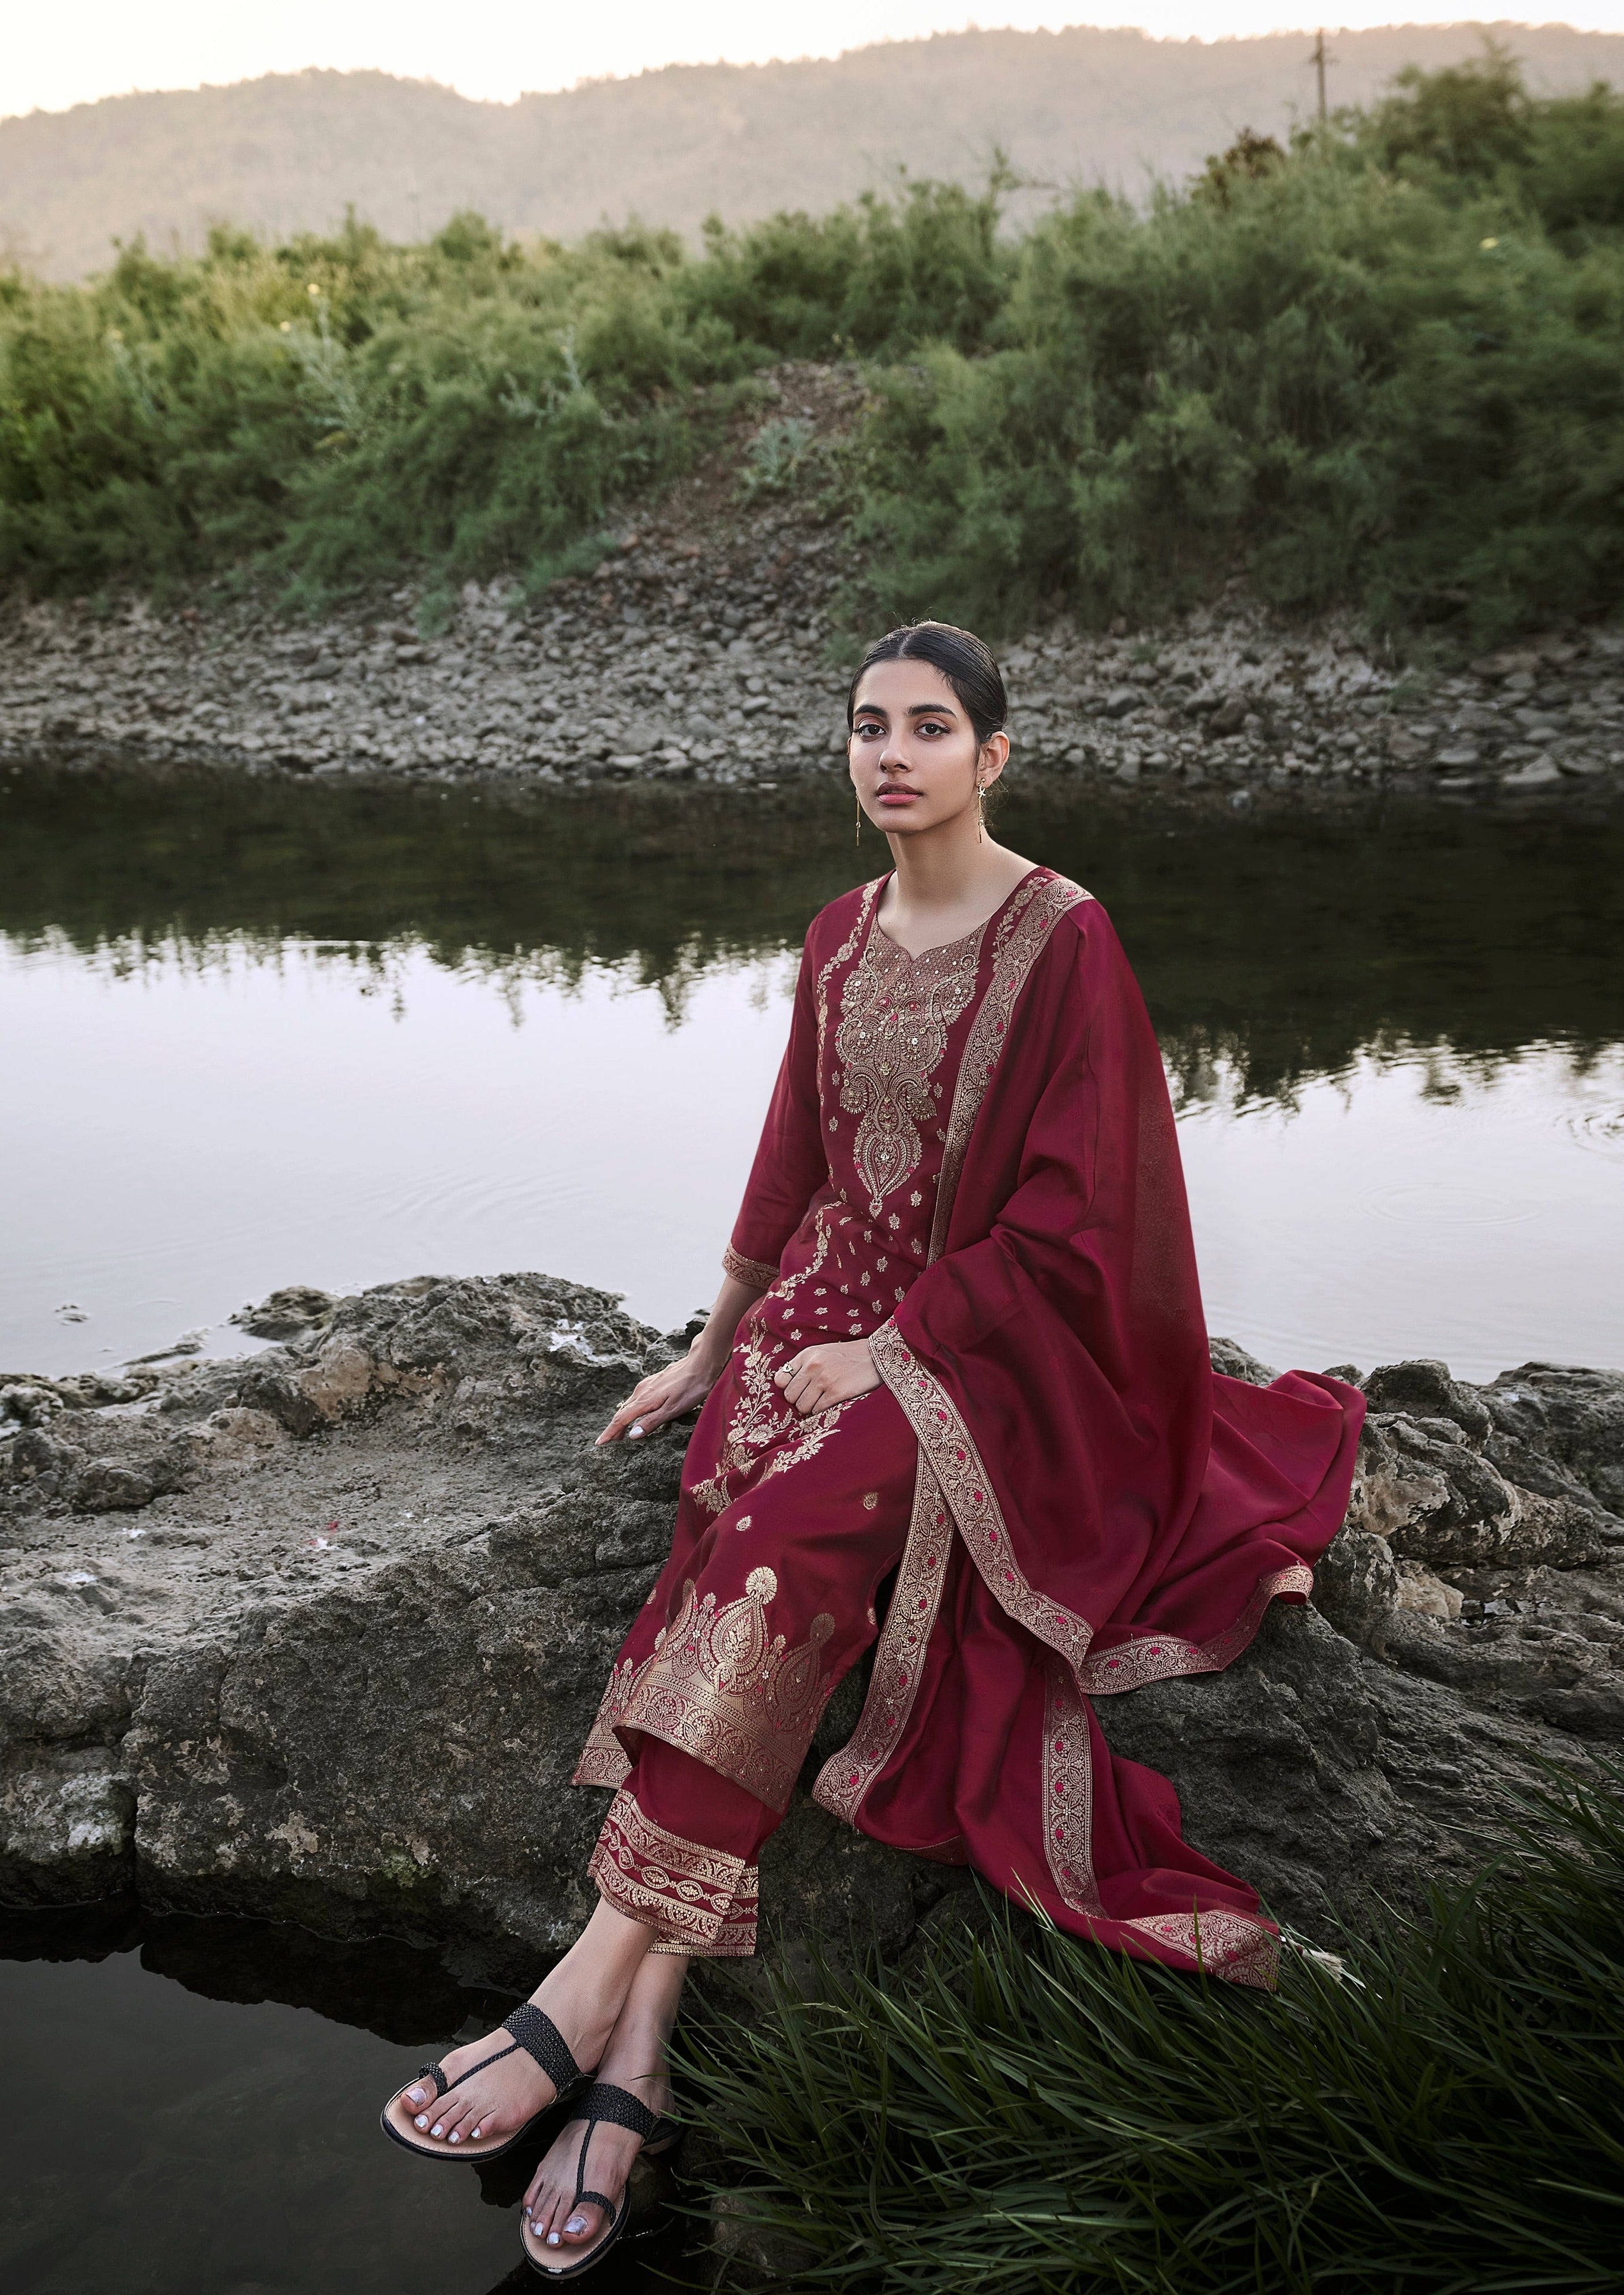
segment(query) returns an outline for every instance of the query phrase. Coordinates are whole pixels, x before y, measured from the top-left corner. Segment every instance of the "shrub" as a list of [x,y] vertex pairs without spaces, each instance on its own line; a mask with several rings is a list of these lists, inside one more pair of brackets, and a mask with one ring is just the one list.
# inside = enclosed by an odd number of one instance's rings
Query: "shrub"
[[1016,236],[1000,233],[1002,163],[982,192],[909,181],[820,218],[785,214],[739,233],[713,223],[696,258],[671,233],[632,225],[568,248],[513,245],[477,216],[458,216],[423,247],[392,248],[358,224],[273,249],[220,229],[200,257],[159,261],[137,241],[84,289],[0,277],[0,576],[41,592],[269,576],[293,600],[418,576],[436,586],[508,567],[532,591],[575,556],[613,509],[665,486],[714,444],[747,377],[771,359],[860,355],[870,363],[880,407],[841,473],[864,570],[847,600],[853,619],[933,612],[1000,631],[1059,600],[1090,617],[1163,615],[1240,574],[1283,608],[1356,604],[1380,625],[1432,623],[1480,641],[1535,617],[1609,610],[1624,596],[1624,102],[1601,86],[1579,98],[1531,99],[1506,55],[1490,47],[1478,64],[1406,77],[1387,100],[1281,147],[1249,132],[1182,192],[1164,184],[1145,208],[1081,192]]

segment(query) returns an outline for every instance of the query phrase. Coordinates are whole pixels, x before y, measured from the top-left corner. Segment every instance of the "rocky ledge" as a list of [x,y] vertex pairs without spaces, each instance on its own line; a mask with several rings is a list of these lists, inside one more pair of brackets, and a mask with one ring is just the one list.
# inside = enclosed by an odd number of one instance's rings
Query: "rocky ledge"
[[[517,1979],[568,1937],[591,1907],[583,1870],[606,1796],[567,1785],[614,1651],[665,1554],[681,1461],[680,1437],[597,1453],[590,1437],[630,1383],[681,1344],[632,1321],[609,1295],[526,1276],[408,1281],[338,1301],[310,1290],[276,1294],[249,1322],[276,1343],[255,1356],[0,1383],[0,1721],[5,1756],[0,1897],[41,1906],[133,1891],[154,1905],[298,1918],[341,1933],[387,1931],[445,1940],[459,1964]],[[1114,1744],[1174,1778],[1195,1842],[1261,1885],[1276,1913],[1313,1935],[1335,1907],[1403,1899],[1481,1858],[1550,1760],[1585,1770],[1624,1744],[1624,1375],[1532,1364],[1475,1388],[1420,1361],[1375,1370],[1362,1381],[1372,1407],[1347,1526],[1321,1573],[1316,1606],[1279,1614],[1225,1675],[1153,1687],[1100,1707]],[[949,1910],[964,1877],[885,1850],[835,1825],[801,1793],[763,1862],[765,1907],[786,1930],[859,1931],[896,1948]],[[853,1676],[825,1714],[812,1762],[850,1731],[862,1685]],[[1228,1341],[1213,1343],[1219,1368],[1254,1381],[1270,1375]]]
[[[0,757],[200,763],[257,772],[508,778],[562,785],[610,776],[758,784],[843,769],[845,682],[831,613],[857,560],[829,483],[865,390],[855,370],[788,364],[764,379],[766,400],[698,473],[655,508],[618,524],[594,573],[556,582],[532,600],[502,580],[437,602],[412,590],[293,629],[213,592],[200,604],[165,612],[135,599],[101,617],[89,602],[0,607]],[[1334,793],[1375,784],[1456,802],[1613,798],[1624,786],[1624,631],[1574,625],[1538,634],[1448,673],[1400,666],[1346,622],[1285,625],[1235,591],[1169,627],[1091,634],[1058,619],[1008,649],[1016,763],[1061,774],[1204,789],[1243,804],[1267,792]]]

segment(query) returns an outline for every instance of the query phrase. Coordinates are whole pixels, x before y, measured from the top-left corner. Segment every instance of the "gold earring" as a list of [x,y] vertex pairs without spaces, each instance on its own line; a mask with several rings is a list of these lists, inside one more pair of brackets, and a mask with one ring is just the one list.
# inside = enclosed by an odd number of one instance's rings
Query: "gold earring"
[[978,826],[977,832],[978,843],[984,841],[984,785],[978,780],[976,784],[978,801]]
[[863,820],[863,811],[861,805],[860,794],[854,789],[854,798],[856,809],[855,847],[860,853],[861,849],[861,834]]

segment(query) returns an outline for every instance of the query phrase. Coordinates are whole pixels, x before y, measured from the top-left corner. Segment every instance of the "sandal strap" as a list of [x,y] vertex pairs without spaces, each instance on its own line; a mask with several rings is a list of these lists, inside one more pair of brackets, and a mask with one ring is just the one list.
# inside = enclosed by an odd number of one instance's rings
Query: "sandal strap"
[[619,2202],[611,2201],[605,2195],[595,2191],[583,2190],[577,2193],[573,2207],[578,2207],[586,2203],[595,2204],[603,2209],[608,2220],[605,2229],[611,2227],[618,2212]]
[[416,2077],[420,2079],[428,2077],[434,2083],[437,2099],[444,2096],[447,2093],[450,2084],[439,2062],[431,2062],[419,2066]]
[[580,2067],[552,2020],[529,2002],[523,2003],[503,2021],[503,2028],[511,2034],[516,2044],[529,2054],[552,2084],[559,2098],[583,2078]]
[[605,2121],[620,2126],[648,2142],[659,2125],[659,2116],[627,2090],[611,2083],[594,2082],[578,2104],[575,2116],[594,2123]]

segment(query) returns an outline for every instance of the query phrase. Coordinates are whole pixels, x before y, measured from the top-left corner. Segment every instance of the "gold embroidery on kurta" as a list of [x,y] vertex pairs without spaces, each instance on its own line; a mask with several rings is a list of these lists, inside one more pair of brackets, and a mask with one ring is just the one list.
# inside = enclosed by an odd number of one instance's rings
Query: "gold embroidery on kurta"
[[820,1652],[836,1629],[827,1612],[813,1617],[806,1642],[790,1649],[783,1635],[769,1636],[765,1613],[779,1590],[776,1574],[760,1566],[748,1573],[743,1595],[719,1606],[714,1592],[700,1598],[692,1580],[685,1583],[678,1612],[647,1661],[619,1689],[613,1722],[623,1728],[641,1730],[679,1747],[780,1812],[788,1801],[817,1720],[833,1685],[821,1674]]
[[841,1018],[836,1037],[842,1107],[860,1118],[852,1154],[873,1216],[879,1216],[885,1197],[908,1182],[918,1167],[923,1151],[918,1127],[937,1116],[936,1099],[929,1082],[946,1053],[949,1033],[974,995],[985,924],[951,943],[912,956],[877,927],[870,931],[860,960],[841,987]]
[[[719,1446],[714,1474],[690,1486],[692,1498],[714,1517],[742,1492],[743,1482],[772,1445],[785,1445],[767,1464],[763,1474],[782,1472],[816,1455],[855,1397],[804,1418],[786,1399],[773,1378],[785,1351],[775,1345],[757,1308],[749,1311],[741,1327],[743,1336],[735,1351],[736,1389],[733,1410]],[[771,1296],[783,1308],[822,1269],[832,1249],[831,1222],[838,1217],[837,1204],[821,1205],[814,1215],[814,1249],[806,1267],[776,1279]],[[730,1475],[741,1477],[739,1490],[730,1488]]]
[[725,1274],[744,1283],[751,1288],[762,1291],[768,1290],[778,1278],[779,1268],[775,1265],[746,1258],[735,1251],[730,1245],[724,1248],[722,1264]]

